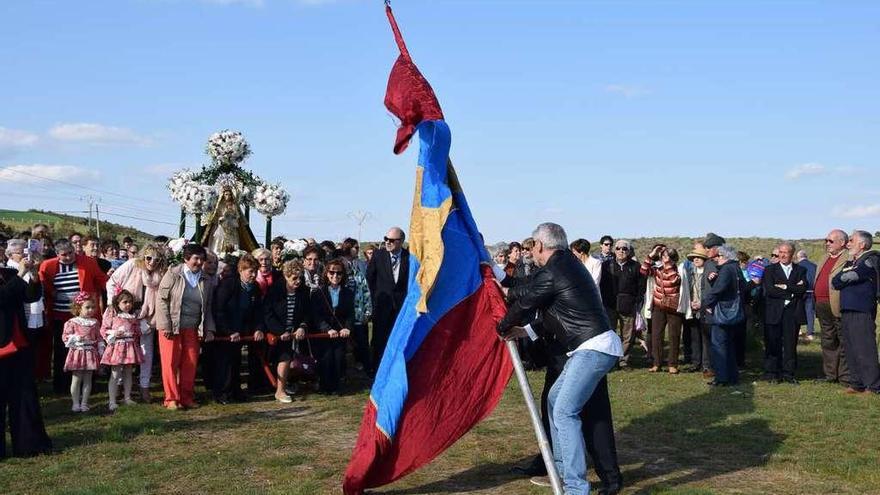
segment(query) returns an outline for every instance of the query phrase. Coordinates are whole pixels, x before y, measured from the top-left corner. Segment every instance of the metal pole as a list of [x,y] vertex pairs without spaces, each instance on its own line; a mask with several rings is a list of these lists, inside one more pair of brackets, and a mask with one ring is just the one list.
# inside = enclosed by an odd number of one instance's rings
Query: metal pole
[[272,236],[272,217],[267,215],[266,220],[266,226],[265,243],[265,247],[269,247],[271,242]]
[[563,486],[556,469],[549,441],[543,427],[538,409],[535,403],[525,370],[521,361],[515,341],[506,341],[507,348],[509,352],[520,387],[522,393],[528,409],[551,485],[553,489],[554,495],[564,495]]
[[97,203],[95,204],[96,222],[96,235],[99,240],[101,238],[100,229],[100,221],[99,204]]
[[179,230],[179,237],[182,237],[181,238],[185,236],[186,222],[186,212],[182,207],[181,209],[180,219]]

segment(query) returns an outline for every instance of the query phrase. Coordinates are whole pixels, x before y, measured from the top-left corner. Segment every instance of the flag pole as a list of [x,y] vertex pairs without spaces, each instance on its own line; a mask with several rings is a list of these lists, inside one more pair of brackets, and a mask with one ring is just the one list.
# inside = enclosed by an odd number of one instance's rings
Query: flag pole
[[538,409],[535,403],[525,370],[520,357],[515,341],[507,340],[506,345],[510,355],[521,391],[530,415],[531,419],[545,466],[553,489],[554,495],[564,495],[562,484],[556,469],[547,435],[543,427]]

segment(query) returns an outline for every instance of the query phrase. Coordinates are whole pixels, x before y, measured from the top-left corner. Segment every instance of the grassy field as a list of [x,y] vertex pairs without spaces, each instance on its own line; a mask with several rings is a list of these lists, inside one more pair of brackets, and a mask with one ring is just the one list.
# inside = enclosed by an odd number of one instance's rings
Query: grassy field
[[[620,459],[628,493],[681,494],[729,494],[880,493],[880,397],[846,397],[839,386],[813,383],[805,378],[819,375],[820,349],[816,343],[800,346],[801,386],[756,383],[758,356],[753,355],[740,387],[710,390],[698,374],[648,374],[644,369],[612,373],[610,379]],[[50,398],[44,401],[44,415],[58,453],[27,459],[10,459],[0,463],[0,493],[114,494],[119,493],[247,493],[320,494],[340,493],[341,479],[353,445],[367,393],[362,382],[351,381],[348,394],[334,398],[311,395],[284,406],[261,396],[245,404],[222,406],[209,404],[192,411],[167,411],[156,405],[127,406],[114,415],[107,413],[105,392],[93,398],[94,409],[86,415],[70,413],[68,398]],[[510,467],[529,458],[537,449],[519,393],[513,381],[495,413],[427,467],[375,493],[402,495],[445,493],[477,493],[510,495],[551,493],[507,472]],[[539,392],[543,374],[531,373],[532,388]]]

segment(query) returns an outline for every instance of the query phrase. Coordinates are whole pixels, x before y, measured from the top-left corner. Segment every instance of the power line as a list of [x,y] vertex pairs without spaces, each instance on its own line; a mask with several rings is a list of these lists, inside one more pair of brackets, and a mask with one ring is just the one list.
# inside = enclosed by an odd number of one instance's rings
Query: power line
[[76,187],[91,191],[115,196],[128,199],[137,199],[141,201],[150,202],[155,204],[159,204],[163,206],[167,206],[167,204],[154,200],[143,198],[134,197],[129,194],[123,194],[99,189],[63,180],[43,176],[29,172],[27,172],[9,166],[9,167],[0,168],[0,171],[7,171],[45,180]]

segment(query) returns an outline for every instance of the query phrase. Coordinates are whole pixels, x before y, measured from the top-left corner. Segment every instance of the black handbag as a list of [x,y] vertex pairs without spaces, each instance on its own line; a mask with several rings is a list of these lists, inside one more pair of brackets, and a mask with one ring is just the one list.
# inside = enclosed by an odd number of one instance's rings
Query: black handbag
[[740,323],[745,320],[745,314],[742,302],[741,291],[740,287],[743,282],[737,273],[736,284],[737,293],[735,299],[729,302],[725,301],[719,301],[715,306],[713,314],[715,324],[728,326]]

